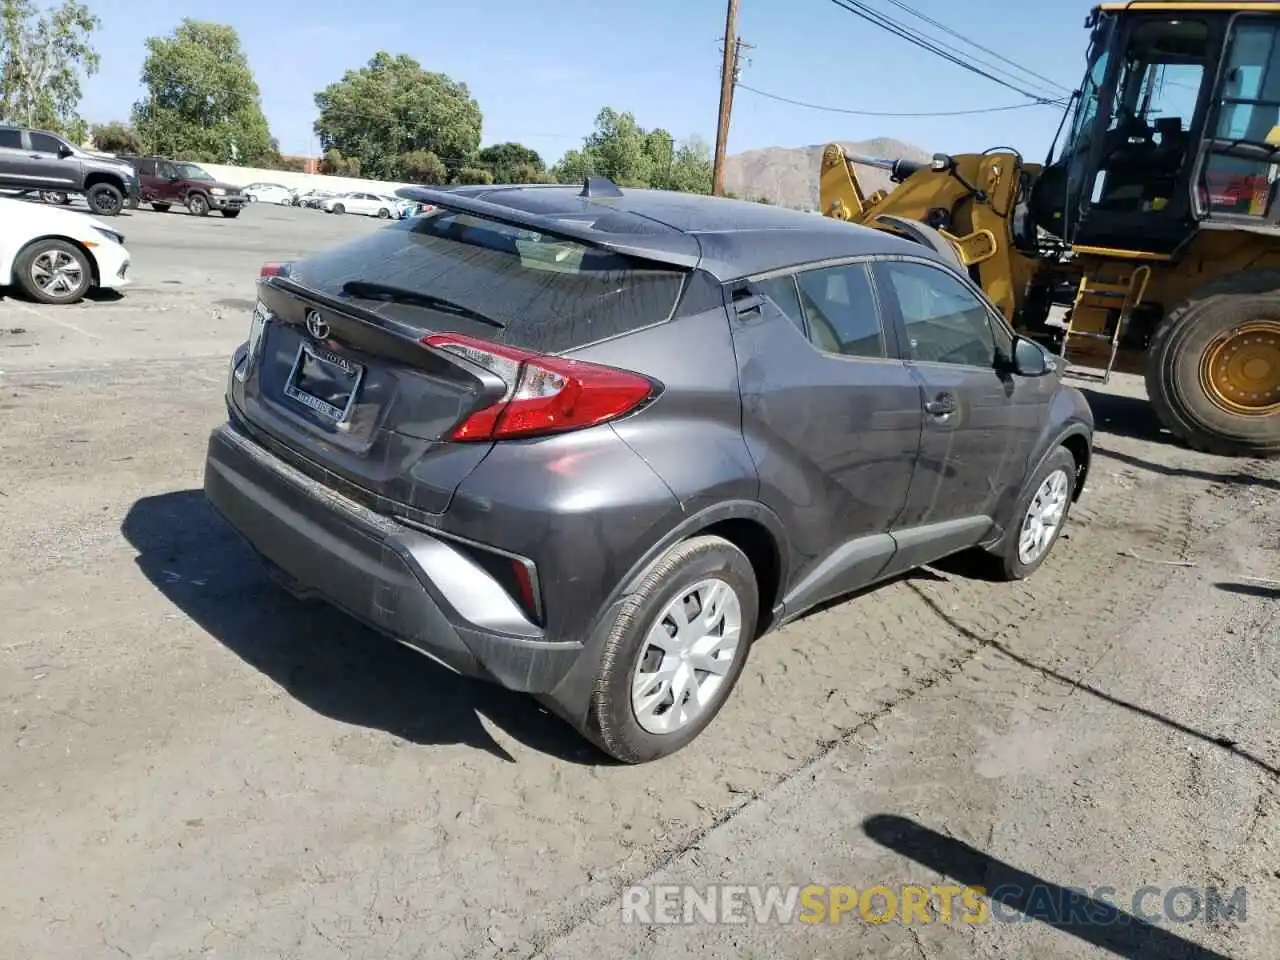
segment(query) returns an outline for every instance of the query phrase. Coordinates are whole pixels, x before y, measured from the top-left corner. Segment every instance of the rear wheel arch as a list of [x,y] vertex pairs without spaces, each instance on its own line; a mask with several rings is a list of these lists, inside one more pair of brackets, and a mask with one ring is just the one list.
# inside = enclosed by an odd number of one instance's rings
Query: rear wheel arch
[[774,620],[774,608],[782,595],[790,567],[789,543],[782,520],[768,507],[756,501],[734,500],[721,502],[689,516],[651,547],[623,580],[615,598],[634,592],[668,551],[676,544],[698,536],[717,536],[726,540],[745,554],[752,565],[757,581],[760,611],[756,634],[767,632]]

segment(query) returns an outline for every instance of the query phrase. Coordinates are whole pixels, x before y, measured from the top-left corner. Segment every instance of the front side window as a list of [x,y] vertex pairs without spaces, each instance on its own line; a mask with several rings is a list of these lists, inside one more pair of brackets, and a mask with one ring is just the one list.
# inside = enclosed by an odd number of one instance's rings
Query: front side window
[[954,364],[992,369],[997,357],[996,339],[987,306],[962,282],[942,269],[915,262],[886,262],[881,267],[888,281],[888,286],[899,307],[907,339],[908,358],[918,362]]
[[35,152],[50,154],[56,156],[60,153],[62,146],[61,142],[54,137],[50,135],[42,133],[33,132],[29,134],[32,150]]
[[871,283],[868,269],[863,263],[802,272],[796,278],[807,324],[809,338],[819,350],[829,353],[868,358],[882,358],[887,356],[878,308]]

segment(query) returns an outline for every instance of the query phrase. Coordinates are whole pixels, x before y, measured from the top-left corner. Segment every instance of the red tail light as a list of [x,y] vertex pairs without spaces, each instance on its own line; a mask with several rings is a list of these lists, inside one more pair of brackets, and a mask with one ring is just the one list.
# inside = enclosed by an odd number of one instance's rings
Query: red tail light
[[260,272],[260,277],[288,276],[290,263],[284,262],[282,263],[267,263],[262,266]]
[[491,371],[508,385],[505,395],[494,404],[474,413],[453,430],[450,439],[462,441],[519,438],[578,429],[609,421],[633,410],[653,395],[655,383],[637,374],[587,362],[546,356],[457,334],[439,334],[423,338],[424,345],[456,354]]

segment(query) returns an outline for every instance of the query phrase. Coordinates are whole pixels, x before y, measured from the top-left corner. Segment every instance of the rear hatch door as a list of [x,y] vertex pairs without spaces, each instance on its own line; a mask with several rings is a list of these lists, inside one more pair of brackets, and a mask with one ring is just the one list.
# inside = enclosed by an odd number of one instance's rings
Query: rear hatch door
[[502,401],[509,385],[494,373],[451,353],[422,345],[431,333],[454,333],[543,354],[564,354],[592,342],[667,319],[679,298],[686,272],[623,257],[578,243],[443,210],[395,224],[289,265],[287,275],[261,280],[247,362],[232,380],[231,401],[262,442],[302,471],[384,512],[444,513],[456,488],[487,454],[492,442],[448,440],[451,430],[470,414]]

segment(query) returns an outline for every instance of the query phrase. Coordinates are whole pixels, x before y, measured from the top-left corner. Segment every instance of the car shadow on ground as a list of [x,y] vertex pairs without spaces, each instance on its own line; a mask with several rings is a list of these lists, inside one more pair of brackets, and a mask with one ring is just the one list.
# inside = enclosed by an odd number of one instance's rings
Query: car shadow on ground
[[1241,470],[1214,471],[1166,465],[1114,449],[1104,442],[1097,442],[1100,436],[1108,435],[1172,446],[1183,446],[1160,423],[1154,411],[1146,399],[1102,393],[1084,388],[1084,393],[1094,414],[1097,434],[1094,446],[1095,452],[1132,467],[1172,477],[1183,477],[1213,483],[1245,483],[1264,489],[1280,491],[1280,481],[1250,475]]
[[[947,836],[906,817],[879,813],[862,822],[863,833],[876,844],[965,886],[986,890],[991,903],[991,917],[997,922],[1018,923],[1033,919],[1115,956],[1136,960],[1149,957],[1165,960],[1231,960],[1227,956],[1200,945],[1106,901],[1033,875],[951,836]],[[1151,893],[1134,906],[1150,915],[1165,906],[1165,896]],[[1230,900],[1233,891],[1219,891],[1226,902]],[[1185,901],[1178,908],[1186,911]]]
[[1097,432],[1166,445],[1179,445],[1173,434],[1164,428],[1147,399],[1102,392],[1087,388],[1080,388],[1093,413]]
[[[1236,740],[1226,735],[1214,735],[1168,717],[1155,710],[1117,698],[1098,688],[1021,655],[1000,641],[980,634],[956,620],[931,597],[913,584],[908,583],[908,588],[913,590],[920,601],[955,631],[970,640],[1045,678],[1070,686],[1105,703],[1141,716],[1185,735],[1221,749],[1248,763],[1269,776],[1280,780],[1280,768],[1242,748]],[[1218,584],[1220,588],[1240,590],[1236,584]]]
[[1280,600],[1280,584],[1273,584],[1269,582],[1249,583],[1219,582],[1214,585],[1220,590],[1238,595],[1257,598]]
[[147,497],[134,502],[122,524],[122,534],[137,552],[137,567],[166,598],[245,662],[260,670],[310,709],[341,722],[382,730],[418,745],[467,744],[510,762],[515,759],[484,728],[482,716],[526,746],[567,761],[587,765],[610,765],[612,761],[532,699],[481,681],[462,678],[419,653],[386,638],[324,604],[298,601],[267,580],[253,552],[215,511],[202,490],[194,489]]

